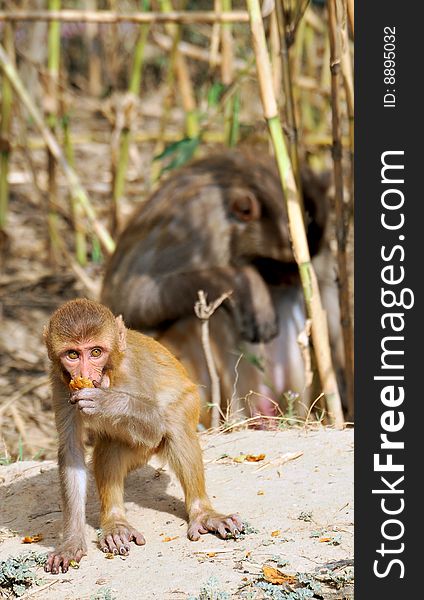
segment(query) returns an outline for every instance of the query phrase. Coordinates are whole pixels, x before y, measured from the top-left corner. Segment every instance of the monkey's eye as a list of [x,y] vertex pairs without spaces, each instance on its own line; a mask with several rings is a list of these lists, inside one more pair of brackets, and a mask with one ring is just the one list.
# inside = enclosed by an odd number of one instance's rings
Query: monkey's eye
[[99,357],[102,353],[102,350],[99,348],[95,348],[91,350],[90,355],[95,358]]
[[69,350],[67,354],[68,358],[71,358],[69,359],[74,360],[78,358],[79,357],[79,353],[78,352],[74,350]]

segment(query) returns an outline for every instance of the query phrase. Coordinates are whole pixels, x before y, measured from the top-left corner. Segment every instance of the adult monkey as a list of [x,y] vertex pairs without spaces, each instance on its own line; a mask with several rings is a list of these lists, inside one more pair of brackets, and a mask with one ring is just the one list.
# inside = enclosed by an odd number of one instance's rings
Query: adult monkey
[[53,315],[45,331],[45,339],[51,364],[51,378],[56,424],[59,436],[58,460],[64,519],[63,542],[47,559],[45,570],[53,573],[66,572],[71,561],[79,562],[86,552],[85,521],[86,473],[83,434],[85,426],[95,434],[94,472],[101,503],[101,529],[100,547],[105,552],[128,554],[131,540],[140,545],[145,543],[143,535],[132,527],[126,519],[123,500],[124,480],[128,471],[146,463],[153,454],[162,454],[178,476],[184,491],[189,520],[188,537],[193,541],[209,531],[216,532],[224,539],[228,533],[236,536],[243,527],[238,515],[222,515],[213,510],[206,492],[202,456],[196,432],[200,405],[197,387],[190,381],[184,368],[170,352],[156,341],[138,332],[126,329],[121,317],[115,318],[110,310],[101,304],[85,299],[79,299],[65,303]]
[[[199,344],[200,338],[199,323],[192,311],[199,289],[205,290],[210,300],[231,289],[233,293],[211,319],[211,336],[224,398],[231,399],[240,344],[247,345],[248,354],[262,352],[272,371],[270,385],[264,386],[262,374],[246,359],[239,363],[239,397],[253,390],[280,397],[288,388],[301,392],[305,386],[304,365],[296,336],[304,326],[305,319],[302,294],[290,242],[287,217],[278,173],[272,157],[238,151],[224,151],[194,162],[171,176],[136,212],[119,238],[116,249],[108,264],[103,284],[102,301],[116,313],[121,313],[132,327],[152,333],[181,359],[194,379],[209,387],[209,377]],[[304,168],[302,179],[308,239],[312,257],[321,249],[328,214],[326,195],[328,182]],[[321,261],[321,282],[325,288],[324,298],[331,307],[332,325],[329,332],[340,356],[337,292],[331,261]],[[204,414],[201,421],[208,422]]]

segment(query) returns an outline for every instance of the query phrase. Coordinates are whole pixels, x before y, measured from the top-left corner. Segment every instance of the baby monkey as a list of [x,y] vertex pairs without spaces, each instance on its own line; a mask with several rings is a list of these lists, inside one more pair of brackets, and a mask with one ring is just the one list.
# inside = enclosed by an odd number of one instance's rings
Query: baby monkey
[[124,479],[129,471],[144,464],[155,454],[162,455],[179,478],[184,492],[188,516],[188,538],[197,541],[202,533],[215,532],[224,539],[228,534],[237,535],[243,528],[240,518],[233,514],[227,516],[214,512],[206,492],[202,454],[196,431],[199,416],[200,400],[196,385],[190,381],[184,368],[176,358],[158,342],[138,332],[126,329],[121,316],[115,318],[111,311],[101,304],[85,299],[77,299],[65,303],[53,314],[44,334],[51,365],[51,381],[56,422],[59,438],[58,460],[64,524],[62,544],[49,555],[44,568],[49,573],[67,572],[71,561],[79,562],[87,550],[85,535],[85,509],[87,474],[84,454],[84,429],[89,428],[95,435],[95,444],[93,457],[94,473],[101,504],[101,528],[100,547],[103,552],[127,555],[132,541],[141,546],[145,543],[144,536],[127,522],[124,506]]

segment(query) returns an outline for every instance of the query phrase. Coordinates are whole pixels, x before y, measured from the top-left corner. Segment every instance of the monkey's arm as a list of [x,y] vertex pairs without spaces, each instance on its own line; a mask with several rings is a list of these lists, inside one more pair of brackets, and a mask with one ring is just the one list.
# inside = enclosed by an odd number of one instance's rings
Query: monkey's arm
[[98,416],[116,426],[124,428],[125,435],[138,444],[141,440],[148,447],[156,447],[160,442],[165,430],[161,413],[157,402],[153,396],[143,395],[139,389],[132,389],[129,384],[129,389],[125,390],[114,388],[84,388],[73,393],[71,397],[71,404],[78,404],[78,409],[83,416],[94,417]]
[[103,290],[103,297],[115,312],[122,312],[126,324],[134,329],[153,328],[170,321],[193,314],[195,303],[198,299],[198,290],[202,289],[207,293],[209,301],[213,301],[225,292],[232,291],[230,301],[224,304],[233,316],[236,326],[244,339],[251,342],[268,341],[278,333],[277,317],[268,287],[257,270],[253,266],[247,265],[239,268],[227,267],[171,274],[156,278],[145,275],[131,278],[119,289]]
[[81,419],[73,407],[69,405],[67,391],[59,381],[53,384],[53,401],[55,412],[56,424],[59,436],[58,462],[59,466],[59,475],[62,499],[63,525],[63,543],[49,555],[45,567],[46,572],[58,573],[61,567],[63,572],[67,572],[71,560],[79,562],[86,553],[85,528],[85,508],[87,475],[84,455],[83,432]]

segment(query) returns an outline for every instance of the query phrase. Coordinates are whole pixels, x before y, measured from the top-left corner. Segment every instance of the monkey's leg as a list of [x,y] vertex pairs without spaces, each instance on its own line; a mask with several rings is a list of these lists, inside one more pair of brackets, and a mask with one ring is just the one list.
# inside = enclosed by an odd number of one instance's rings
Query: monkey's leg
[[59,437],[58,465],[62,499],[63,523],[63,541],[48,557],[44,568],[46,572],[57,574],[62,567],[62,572],[67,572],[71,561],[79,562],[87,550],[85,535],[85,511],[87,475],[85,463],[81,421],[76,417],[75,410],[64,402],[56,403],[56,421]]
[[166,453],[170,465],[177,475],[184,490],[186,505],[189,517],[188,534],[189,539],[197,541],[202,533],[217,532],[224,540],[228,534],[235,536],[244,528],[239,516],[235,514],[225,515],[217,513],[212,507],[206,492],[202,452],[195,432],[187,432],[181,429],[179,437],[168,438],[166,445]]
[[130,525],[126,519],[124,504],[124,479],[129,471],[147,460],[147,456],[141,456],[137,450],[117,441],[98,439],[95,447],[93,456],[95,477],[99,493],[101,505],[101,515],[100,515],[102,534],[99,540],[100,547],[103,552],[109,552],[116,554],[127,555],[130,549],[129,541],[133,541],[138,545],[145,545],[145,537]]

